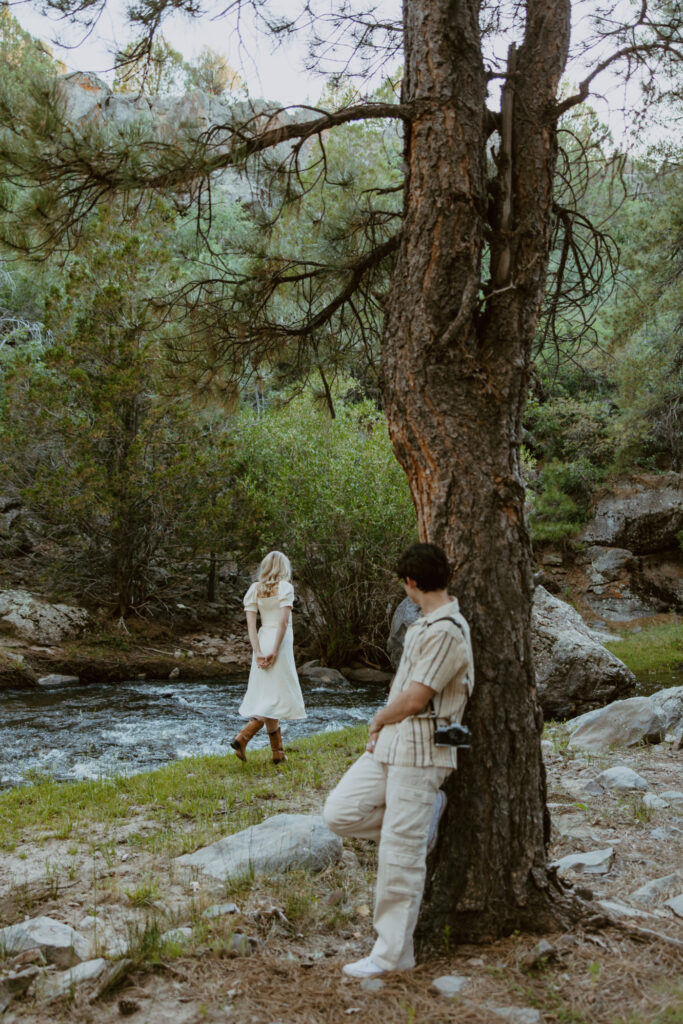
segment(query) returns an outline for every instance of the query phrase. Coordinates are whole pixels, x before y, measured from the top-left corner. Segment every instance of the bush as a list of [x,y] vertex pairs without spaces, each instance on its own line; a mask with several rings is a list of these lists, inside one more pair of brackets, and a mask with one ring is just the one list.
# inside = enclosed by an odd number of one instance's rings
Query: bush
[[392,610],[401,594],[392,570],[401,551],[416,539],[416,518],[406,479],[393,454],[384,418],[369,401],[348,406],[338,399],[335,420],[316,408],[311,395],[303,395],[258,417],[251,409],[242,411],[236,421],[236,455],[233,496],[241,514],[241,527],[235,541],[250,558],[261,558],[269,549],[281,549],[290,556],[300,594],[305,600],[320,651],[331,662],[341,663],[358,648],[374,660],[383,661]]
[[544,467],[539,476],[537,492],[529,494],[531,509],[529,518],[532,540],[536,542],[565,540],[576,534],[580,528],[583,517],[581,509],[569,492],[572,480],[578,475],[575,465],[566,465],[554,459]]

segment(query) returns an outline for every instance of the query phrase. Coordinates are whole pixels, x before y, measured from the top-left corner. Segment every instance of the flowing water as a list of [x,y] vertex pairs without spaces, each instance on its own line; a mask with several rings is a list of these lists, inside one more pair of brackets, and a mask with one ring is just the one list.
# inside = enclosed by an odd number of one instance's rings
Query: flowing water
[[[135,681],[122,683],[0,692],[0,788],[14,787],[44,773],[60,780],[92,779],[115,774],[143,772],[189,756],[230,753],[229,741],[243,722],[236,713],[246,687],[246,677],[227,682]],[[282,723],[285,745],[302,736],[334,730],[367,721],[387,697],[383,687],[350,684],[343,688],[321,685],[303,687],[308,718],[300,722]],[[665,687],[683,685],[683,675],[679,670],[639,680],[638,693],[649,693]],[[269,745],[264,730],[249,745],[256,749]]]
[[[232,753],[228,743],[244,722],[236,713],[246,688],[246,678],[239,680],[209,682],[145,681],[0,692],[0,789],[16,786],[46,773],[58,780],[92,779],[115,774],[130,774],[150,770],[189,756]],[[285,745],[302,736],[335,730],[368,721],[387,697],[383,687],[350,684],[344,688],[316,685],[302,688],[308,716],[305,720],[282,724]],[[264,730],[250,743],[250,749],[269,746]]]

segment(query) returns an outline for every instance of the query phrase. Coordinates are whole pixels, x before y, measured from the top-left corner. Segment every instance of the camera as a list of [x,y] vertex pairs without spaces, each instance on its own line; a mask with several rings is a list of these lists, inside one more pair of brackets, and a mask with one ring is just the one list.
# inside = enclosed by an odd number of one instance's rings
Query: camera
[[435,726],[434,733],[434,742],[436,746],[448,746],[459,747],[467,749],[470,745],[470,730],[465,726],[458,723],[453,723],[449,725],[441,727]]

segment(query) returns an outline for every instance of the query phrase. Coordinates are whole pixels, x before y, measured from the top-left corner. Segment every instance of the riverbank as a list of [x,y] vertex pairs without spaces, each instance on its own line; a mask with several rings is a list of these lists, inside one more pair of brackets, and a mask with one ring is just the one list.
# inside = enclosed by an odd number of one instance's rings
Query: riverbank
[[[341,982],[340,965],[365,953],[372,942],[371,914],[376,852],[372,843],[346,842],[343,861],[317,875],[301,869],[280,877],[247,876],[223,884],[203,875],[182,873],[174,858],[278,813],[319,813],[327,792],[364,747],[365,727],[298,740],[290,749],[290,762],[276,770],[266,751],[255,751],[245,766],[232,757],[191,758],[143,775],[64,785],[48,781],[0,794],[0,926],[43,914],[74,927],[90,940],[96,952],[126,945],[129,964],[120,986],[90,1004],[84,992],[48,1008],[30,998],[14,1002],[3,1020],[37,1024],[46,1018],[103,1024],[136,1007],[145,1024],[233,1020],[245,1024],[344,1020],[349,1010],[357,1021],[494,1022],[494,1008],[525,1009],[528,1016],[506,1019],[584,1024],[675,1024],[683,993],[676,971],[681,950],[667,944],[665,936],[683,938],[680,921],[655,897],[641,904],[631,895],[645,883],[679,870],[683,804],[671,800],[662,807],[647,807],[640,793],[591,792],[583,787],[607,767],[620,764],[636,769],[654,794],[682,789],[680,761],[667,743],[594,757],[566,748],[566,726],[549,726],[544,746],[553,829],[550,856],[556,858],[586,850],[612,848],[615,857],[607,874],[569,877],[595,899],[623,900],[639,915],[629,920],[665,938],[631,934],[618,927],[548,937],[555,950],[534,967],[524,966],[539,937],[522,934],[485,946],[448,950],[413,973],[389,976],[381,992],[361,991],[356,983]],[[434,977],[453,973],[470,978],[461,998],[447,1001],[430,987]],[[259,940],[253,956],[234,958],[230,944],[236,932]],[[206,908],[228,901],[236,903],[235,913],[215,918],[204,917]],[[189,929],[179,937],[160,938],[176,926]]]

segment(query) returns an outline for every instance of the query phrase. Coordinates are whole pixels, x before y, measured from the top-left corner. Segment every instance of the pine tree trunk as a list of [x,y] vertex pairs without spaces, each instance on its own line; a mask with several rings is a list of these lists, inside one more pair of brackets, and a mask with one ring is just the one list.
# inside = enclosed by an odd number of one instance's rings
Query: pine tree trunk
[[[544,928],[565,918],[568,906],[546,865],[547,819],[544,772],[540,752],[541,717],[535,697],[530,628],[533,587],[530,541],[525,519],[519,456],[522,411],[526,397],[531,347],[546,274],[552,214],[552,182],[556,154],[554,101],[568,46],[569,0],[528,0],[526,37],[517,57],[509,157],[501,156],[492,194],[486,180],[486,148],[490,129],[476,0],[423,0],[404,4],[405,40],[404,102],[417,104],[419,112],[406,129],[405,222],[389,299],[383,346],[384,399],[395,451],[408,476],[417,512],[420,537],[443,545],[454,566],[453,588],[472,627],[477,682],[470,709],[473,745],[449,783],[449,807],[429,876],[418,932],[423,943],[486,940],[518,928]],[[482,294],[482,265],[488,243],[492,281]]]

